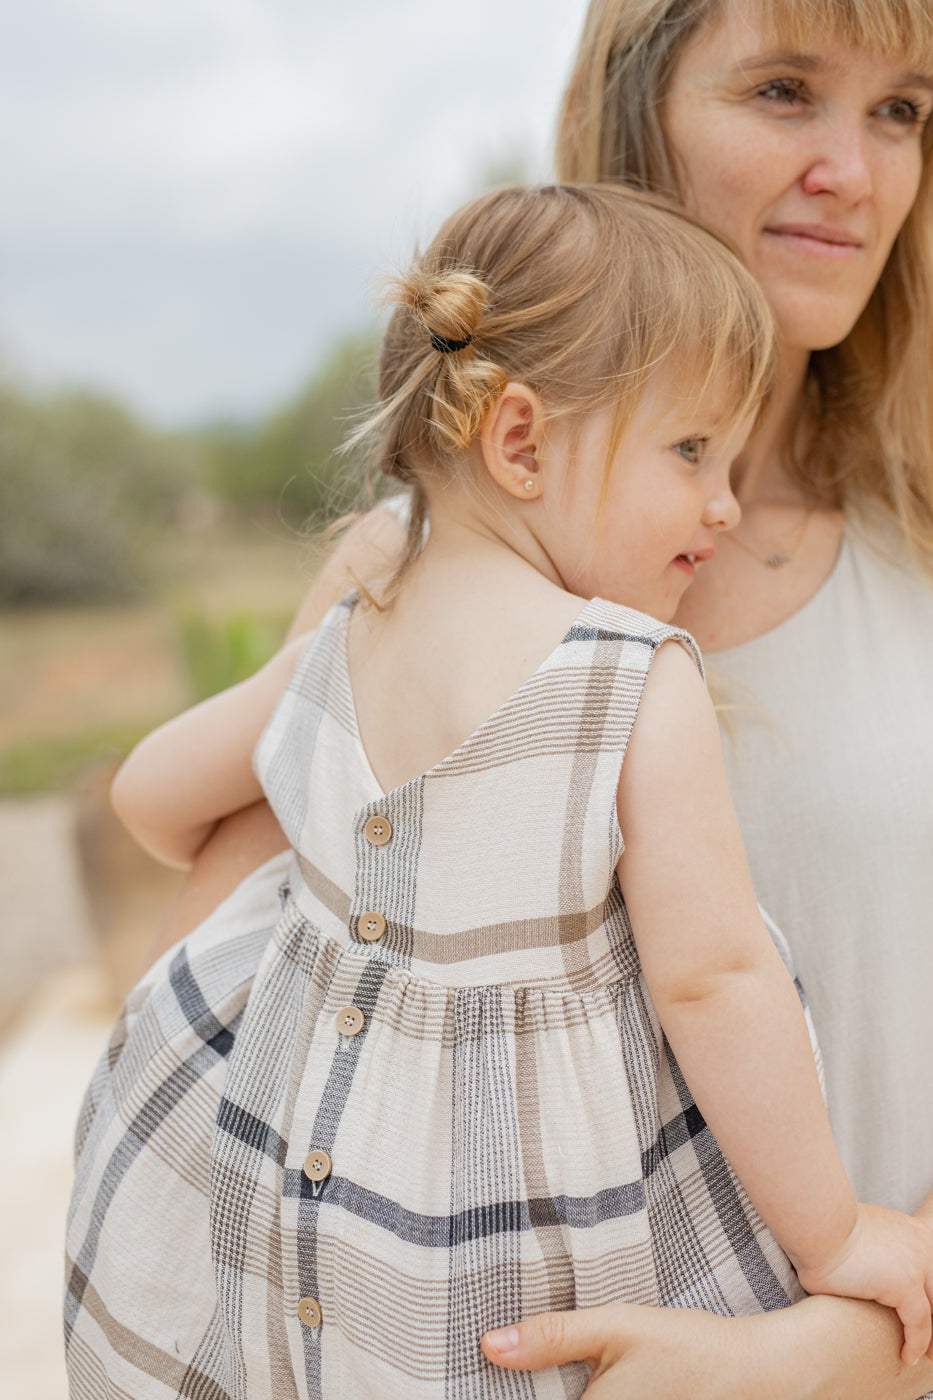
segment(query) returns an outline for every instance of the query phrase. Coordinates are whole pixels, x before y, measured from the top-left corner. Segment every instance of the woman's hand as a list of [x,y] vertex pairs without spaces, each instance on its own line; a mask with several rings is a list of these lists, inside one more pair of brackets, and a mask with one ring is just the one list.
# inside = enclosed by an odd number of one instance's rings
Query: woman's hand
[[[483,1350],[491,1362],[508,1368],[536,1370],[575,1361],[586,1361],[594,1371],[584,1400],[841,1400],[917,1400],[933,1390],[933,1364],[925,1358],[911,1368],[901,1362],[902,1327],[895,1313],[874,1303],[824,1296],[808,1298],[789,1309],[730,1320],[699,1311],[616,1305],[536,1316],[483,1337]],[[919,1218],[933,1222],[933,1195],[915,1212]]]
[[491,1362],[513,1369],[540,1369],[575,1361],[587,1361],[593,1372],[584,1400],[752,1400],[774,1400],[792,1393],[775,1387],[778,1359],[777,1347],[785,1333],[770,1335],[759,1325],[777,1316],[730,1319],[699,1311],[618,1304],[572,1312],[542,1314],[483,1337],[483,1350]]

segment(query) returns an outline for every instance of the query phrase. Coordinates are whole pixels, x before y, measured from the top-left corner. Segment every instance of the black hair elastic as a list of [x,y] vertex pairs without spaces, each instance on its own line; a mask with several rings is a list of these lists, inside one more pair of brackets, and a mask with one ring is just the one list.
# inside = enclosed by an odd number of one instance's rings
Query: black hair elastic
[[434,330],[429,330],[431,344],[434,349],[440,353],[445,354],[453,353],[465,349],[474,339],[472,334],[461,340],[457,340],[444,336]]

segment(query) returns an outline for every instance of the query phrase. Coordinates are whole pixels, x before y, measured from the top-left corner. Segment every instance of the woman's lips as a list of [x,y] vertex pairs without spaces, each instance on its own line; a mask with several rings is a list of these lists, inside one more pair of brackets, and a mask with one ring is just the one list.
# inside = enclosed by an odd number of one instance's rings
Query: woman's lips
[[863,247],[862,240],[845,230],[822,225],[801,223],[783,223],[765,228],[764,233],[779,240],[786,246],[811,255],[831,259],[847,259],[856,255]]

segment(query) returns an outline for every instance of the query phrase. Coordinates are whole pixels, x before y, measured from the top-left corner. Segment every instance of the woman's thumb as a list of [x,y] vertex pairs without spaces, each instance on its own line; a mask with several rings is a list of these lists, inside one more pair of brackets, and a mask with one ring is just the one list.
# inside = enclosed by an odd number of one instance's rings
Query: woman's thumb
[[539,1369],[582,1360],[596,1366],[609,1342],[612,1331],[611,1316],[617,1309],[608,1307],[566,1312],[550,1312],[531,1317],[517,1324],[485,1333],[481,1345],[488,1359],[496,1365],[516,1369]]

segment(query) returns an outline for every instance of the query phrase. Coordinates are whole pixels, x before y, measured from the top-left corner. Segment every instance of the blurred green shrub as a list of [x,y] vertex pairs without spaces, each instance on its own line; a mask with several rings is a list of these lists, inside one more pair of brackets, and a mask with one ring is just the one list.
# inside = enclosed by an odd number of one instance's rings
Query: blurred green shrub
[[68,735],[25,740],[11,746],[0,752],[0,797],[21,796],[57,791],[66,786],[91,764],[103,759],[121,760],[148,731],[143,727],[115,725],[109,727]]
[[249,614],[235,614],[216,620],[191,606],[178,613],[176,627],[179,648],[193,704],[248,678],[263,665],[281,645],[287,626],[287,619],[273,620]]
[[197,484],[199,457],[193,444],[148,430],[120,405],[94,393],[71,391],[43,397],[29,395],[0,382],[0,605],[117,599],[137,593],[148,578],[150,543],[171,517],[173,506],[188,488]]
[[205,430],[199,437],[208,455],[209,484],[218,495],[236,505],[263,503],[275,507],[288,523],[321,525],[360,505],[365,472],[361,457],[334,455],[348,432],[348,420],[375,399],[375,367],[379,338],[375,330],[341,339],[326,362],[296,399],[251,429],[220,424]]

